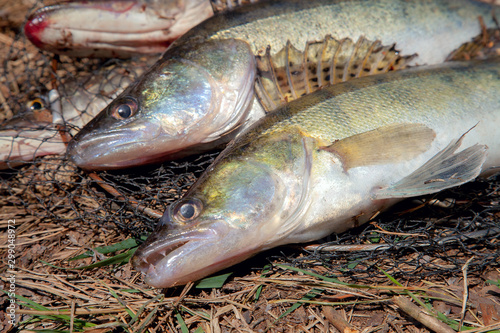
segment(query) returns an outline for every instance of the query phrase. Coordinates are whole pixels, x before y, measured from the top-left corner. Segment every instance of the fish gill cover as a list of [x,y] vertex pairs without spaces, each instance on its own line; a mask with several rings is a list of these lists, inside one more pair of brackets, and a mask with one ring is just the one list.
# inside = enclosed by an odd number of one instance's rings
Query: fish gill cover
[[[482,326],[496,323],[499,310],[486,301],[484,280],[497,281],[500,264],[499,222],[500,218],[500,178],[478,181],[422,199],[408,200],[374,219],[372,223],[317,242],[305,249],[301,246],[282,247],[262,254],[248,264],[230,268],[233,279],[215,293],[177,288],[163,295],[148,289],[129,265],[105,270],[94,269],[83,272],[62,270],[44,263],[74,268],[82,264],[65,260],[98,246],[115,244],[128,238],[138,239],[151,231],[168,205],[181,197],[217,156],[217,151],[183,160],[129,170],[89,174],[77,168],[61,153],[37,157],[17,166],[6,166],[0,173],[0,237],[6,241],[13,220],[16,228],[15,269],[1,269],[2,290],[8,291],[8,279],[13,271],[16,275],[17,323],[38,317],[41,322],[24,322],[22,327],[29,329],[70,327],[70,321],[62,316],[41,317],[56,308],[69,314],[73,303],[77,303],[76,319],[71,324],[77,330],[100,324],[121,325],[134,332],[150,327],[169,329],[204,329],[209,323],[230,330],[235,324],[255,330],[273,327],[276,332],[301,322],[318,330],[322,322],[300,310],[276,320],[295,304],[306,304],[310,299],[321,301],[323,305],[304,305],[309,312],[321,318],[330,318],[325,307],[343,299],[333,292],[311,288],[334,279],[353,284],[365,284],[377,289],[377,284],[391,284],[387,276],[415,287],[422,279],[431,284],[448,283],[459,296],[449,308],[453,318],[459,320],[462,282],[457,283],[466,267],[473,286],[481,285],[482,289],[471,300],[474,314],[482,308]],[[60,121],[58,126],[43,122],[43,110],[50,101],[38,99],[57,86],[60,98],[74,93],[70,86],[87,89],[88,78],[103,73],[103,68],[120,67],[126,75],[135,75],[128,61],[109,61],[56,57],[39,51],[25,40],[13,24],[7,27],[1,26],[0,71],[0,126],[18,131],[20,136],[37,131],[51,133],[45,137],[35,137],[35,146],[61,135],[74,133],[78,126]],[[373,325],[403,317],[397,312],[385,313],[390,306],[373,301],[387,295],[378,294],[370,299],[375,304],[355,307],[348,302],[340,305],[342,310],[365,314],[372,318],[381,313],[384,320],[374,319]],[[42,114],[26,123],[12,121],[27,109]],[[131,307],[138,317],[131,316],[125,324],[107,313],[126,313]],[[0,244],[1,261],[7,265],[8,247],[3,240]],[[8,295],[1,293],[0,300],[4,309],[10,304]],[[351,323],[364,328],[370,325],[358,318]],[[73,293],[69,298],[59,296],[69,288]],[[96,307],[103,311],[86,312],[85,306]],[[6,320],[1,328],[11,329]],[[262,269],[271,261],[272,268]],[[432,302],[437,307],[439,299]]]

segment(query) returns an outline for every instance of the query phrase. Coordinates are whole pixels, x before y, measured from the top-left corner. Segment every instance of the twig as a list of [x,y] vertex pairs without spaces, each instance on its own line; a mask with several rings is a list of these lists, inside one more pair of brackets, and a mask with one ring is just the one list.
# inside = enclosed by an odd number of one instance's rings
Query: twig
[[443,333],[456,333],[455,331],[432,316],[424,311],[420,308],[412,303],[409,299],[403,296],[397,296],[392,299],[394,303],[400,307],[402,311],[403,311],[410,316],[431,330],[436,332]]
[[105,183],[101,177],[95,173],[89,173],[89,177],[96,181],[97,184],[107,192],[112,195],[116,197],[117,199],[124,200],[136,209],[143,212],[151,217],[156,218],[160,218],[164,215],[150,208],[146,207],[133,199],[127,198],[110,185]]
[[371,224],[378,229],[378,233],[386,234],[391,235],[403,236],[420,237],[425,237],[425,235],[424,234],[412,233],[408,233],[392,232],[385,230],[381,227],[375,222],[371,222],[370,224]]
[[73,333],[74,328],[75,310],[75,301],[73,300],[71,301],[71,305],[70,326],[70,333]]
[[177,300],[176,300],[173,305],[176,309],[179,304],[186,296],[193,286],[194,284],[193,282],[189,282],[184,288],[181,293]]
[[325,316],[332,324],[336,328],[342,333],[359,333],[359,330],[358,330],[350,325],[333,307],[323,307],[323,311]]
[[467,270],[469,263],[474,259],[473,255],[471,258],[467,260],[467,261],[462,268],[462,270],[464,278],[463,282],[464,284],[464,290],[462,304],[461,316],[460,320],[459,331],[461,331],[465,317],[466,310],[468,297],[468,285],[467,274]]
[[463,234],[450,236],[439,239],[435,239],[432,241],[426,241],[410,243],[406,242],[401,242],[394,244],[370,244],[348,245],[324,245],[318,244],[306,246],[304,249],[309,251],[330,252],[344,251],[345,252],[372,251],[376,251],[385,250],[393,248],[397,248],[398,249],[411,247],[411,248],[432,246],[448,244],[453,242],[464,241],[468,239],[476,239],[498,234],[500,234],[500,228],[493,228],[476,231]]

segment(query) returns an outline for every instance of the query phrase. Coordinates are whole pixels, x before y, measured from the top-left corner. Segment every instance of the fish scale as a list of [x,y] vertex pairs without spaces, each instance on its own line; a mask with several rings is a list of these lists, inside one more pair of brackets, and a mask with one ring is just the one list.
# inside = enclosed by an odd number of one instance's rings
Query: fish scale
[[[486,26],[493,26],[494,22],[491,15],[491,6],[475,1],[418,0],[406,1],[382,0],[326,1],[322,0],[312,1],[291,0],[285,1],[266,2],[242,8],[237,12],[241,15],[219,15],[191,30],[179,39],[174,45],[188,45],[190,40],[198,42],[210,39],[214,40],[235,38],[247,40],[254,54],[268,46],[277,51],[284,47],[287,39],[294,45],[302,46],[310,41],[323,39],[328,34],[337,39],[348,37],[355,40],[362,36],[370,40],[381,40],[382,44],[387,45],[397,42],[399,49],[408,54],[419,53],[418,64],[432,64],[442,62],[451,51],[480,33],[480,26],[477,20],[478,15],[484,17]],[[452,33],[458,29],[463,32],[459,37]],[[429,36],[442,36],[434,39]],[[406,36],[412,36],[411,41]],[[470,14],[477,13],[476,17]]]
[[[343,86],[342,97],[337,98],[334,104],[328,100],[333,97],[329,90],[324,90],[317,93],[315,100],[324,100],[318,103],[312,102],[308,99],[302,100],[296,104],[305,104],[283,109],[284,117],[290,117],[282,123],[276,123],[262,134],[271,133],[275,130],[280,130],[282,126],[296,125],[312,135],[321,137],[328,141],[339,139],[355,134],[359,130],[366,131],[393,122],[397,119],[401,121],[421,121],[429,125],[438,120],[447,119],[451,116],[459,118],[463,115],[459,111],[453,116],[454,110],[462,110],[464,105],[470,105],[469,97],[472,90],[476,96],[478,90],[484,90],[490,94],[478,97],[484,99],[488,97],[495,98],[491,87],[482,86],[475,81],[471,82],[463,79],[462,75],[450,75],[446,70],[442,75],[425,73],[416,77],[409,70],[403,74],[394,73],[394,76],[372,77],[363,81],[368,85],[377,84],[363,89],[364,100],[357,98],[358,84],[346,82]],[[499,73],[494,70],[483,74],[483,82],[493,85],[500,91],[499,81],[493,78],[490,83],[488,78]],[[428,99],[436,101],[433,105],[428,105]],[[450,94],[451,91],[461,92],[456,94]],[[308,108],[307,114],[301,111]],[[331,137],[333,132],[337,137]],[[290,116],[287,112],[295,113]],[[468,72],[464,70],[464,77]],[[336,90],[334,96],[339,95]],[[371,112],[365,111],[371,108]]]
[[[77,165],[85,169],[113,169],[160,162],[202,152],[226,144],[268,111],[257,99],[253,83],[259,82],[256,57],[265,53],[268,48],[277,53],[289,44],[302,51],[309,45],[330,36],[338,41],[346,40],[357,41],[363,38],[386,48],[395,44],[402,55],[414,56],[408,64],[441,64],[451,52],[481,33],[478,17],[483,19],[487,27],[495,27],[491,13],[495,6],[469,0],[376,0],[352,1],[330,0],[279,0],[254,4],[216,15],[192,29],[173,43],[165,52],[159,62],[119,96],[93,120],[75,136],[68,148],[68,154]],[[134,109],[124,117],[116,112],[123,106]],[[184,121],[188,112],[197,121],[189,124]],[[165,80],[165,74],[175,73],[170,80]],[[156,88],[159,81],[164,89]]]

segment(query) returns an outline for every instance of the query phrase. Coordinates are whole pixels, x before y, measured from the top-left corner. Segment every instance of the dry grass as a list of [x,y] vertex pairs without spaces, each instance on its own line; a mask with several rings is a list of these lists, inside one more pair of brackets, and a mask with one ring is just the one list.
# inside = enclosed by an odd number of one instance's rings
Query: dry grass
[[[187,332],[400,332],[457,331],[460,325],[468,326],[470,332],[500,332],[500,275],[498,226],[500,219],[499,181],[478,182],[438,196],[439,204],[449,197],[455,199],[455,206],[446,208],[410,202],[377,219],[374,224],[330,239],[337,245],[349,244],[361,248],[368,245],[387,245],[386,249],[375,251],[321,253],[313,250],[305,251],[300,247],[286,247],[267,252],[223,272],[232,274],[222,287],[201,289],[193,285],[165,290],[152,289],[143,283],[140,275],[127,264],[116,264],[84,270],[75,269],[114,256],[98,254],[76,261],[67,260],[94,247],[111,245],[138,235],[155,221],[124,202],[107,194],[84,173],[61,158],[46,158],[1,175],[0,200],[0,290],[9,291],[10,276],[15,274],[16,326],[10,325],[6,313],[0,313],[0,332],[45,330],[49,332]],[[0,78],[0,120],[8,118],[23,105],[37,84],[51,89],[50,55],[44,55],[18,37],[20,20],[12,18],[8,25],[0,25],[0,56],[7,69]],[[157,191],[167,200],[175,200],[194,179],[195,173],[183,177],[171,176],[160,178],[162,185],[141,184],[140,193],[128,192],[150,208],[161,212],[166,203],[145,192]],[[14,269],[8,268],[8,236],[9,220],[16,220],[16,261]],[[95,62],[62,59],[61,81],[66,73],[74,74],[91,67]],[[32,4],[10,10],[11,18],[23,14]],[[5,311],[10,303],[9,297],[2,292],[0,301]],[[109,184],[122,185],[109,175],[103,174]],[[494,234],[473,234],[488,229]],[[165,169],[150,170],[153,175]],[[13,6],[22,2],[8,3]]]

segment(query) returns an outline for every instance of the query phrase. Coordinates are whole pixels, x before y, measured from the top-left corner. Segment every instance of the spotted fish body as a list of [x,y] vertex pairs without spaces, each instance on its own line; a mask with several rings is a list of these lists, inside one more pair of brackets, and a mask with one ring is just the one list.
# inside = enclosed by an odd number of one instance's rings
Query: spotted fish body
[[495,59],[490,61],[449,63],[362,78],[326,88],[291,102],[260,120],[228,146],[182,199],[168,208],[156,229],[138,250],[132,261],[136,269],[144,273],[146,282],[154,287],[167,287],[197,280],[269,248],[290,243],[307,242],[360,225],[403,198],[428,194],[465,183],[477,177],[497,171],[500,164],[500,61]]
[[75,137],[67,151],[77,165],[86,169],[112,169],[162,161],[204,151],[229,141],[240,131],[264,115],[264,108],[255,98],[253,83],[256,77],[255,55],[264,53],[269,46],[273,53],[280,51],[290,42],[294,47],[302,49],[310,42],[322,40],[328,35],[337,40],[349,39],[355,41],[363,37],[371,41],[379,40],[385,46],[396,44],[402,54],[419,56],[413,58],[412,64],[441,64],[451,52],[481,33],[478,17],[482,17],[487,27],[494,27],[492,16],[493,5],[467,0],[362,0],[347,1],[333,0],[281,0],[260,3],[239,8],[233,11],[216,15],[192,29],[172,44],[159,62],[138,81],[127,89]]

